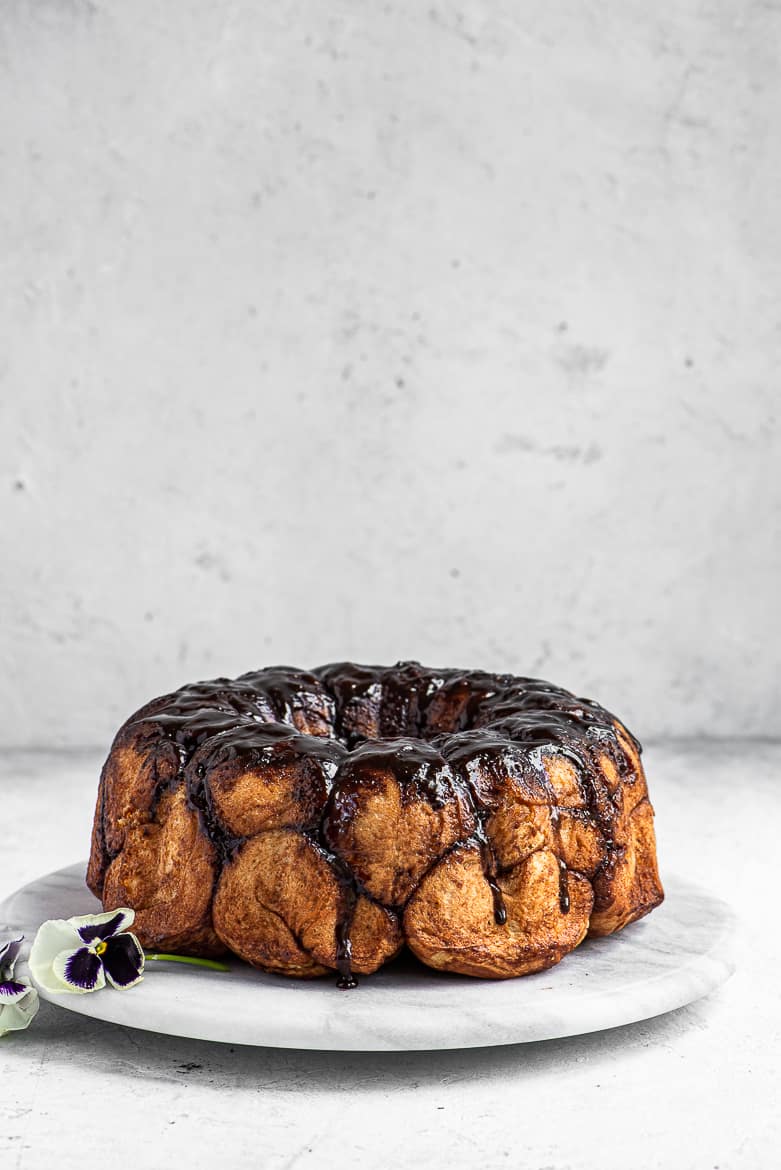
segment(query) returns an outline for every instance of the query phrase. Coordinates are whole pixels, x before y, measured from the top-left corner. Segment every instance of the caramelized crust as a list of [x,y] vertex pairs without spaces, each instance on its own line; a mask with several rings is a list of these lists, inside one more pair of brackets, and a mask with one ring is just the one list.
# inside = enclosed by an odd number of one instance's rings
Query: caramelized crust
[[652,810],[637,743],[623,725],[600,706],[538,680],[399,664],[391,668],[337,663],[308,672],[280,666],[190,686],[148,703],[119,730],[101,775],[86,882],[108,910],[122,904],[135,908],[138,938],[148,948],[207,955],[229,950],[264,970],[305,978],[337,970],[342,987],[384,965],[405,943],[428,966],[480,977],[507,978],[550,967],[589,935],[608,935],[650,912],[664,897],[657,869]]

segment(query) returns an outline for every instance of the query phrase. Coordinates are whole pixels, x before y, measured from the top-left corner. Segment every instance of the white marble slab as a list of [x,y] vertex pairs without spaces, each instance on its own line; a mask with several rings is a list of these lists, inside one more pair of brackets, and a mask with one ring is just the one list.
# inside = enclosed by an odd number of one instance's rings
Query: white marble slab
[[[143,984],[123,994],[109,989],[90,995],[43,996],[65,1009],[121,1025],[179,1036],[237,1044],[338,1051],[398,1051],[448,1049],[518,1043],[593,1032],[659,1015],[699,999],[728,978],[734,968],[728,953],[735,923],[727,905],[690,882],[668,878],[666,902],[646,919],[607,939],[588,940],[552,970],[510,981],[482,981],[435,972],[404,959],[367,978],[353,992],[338,991],[332,980],[300,981],[265,975],[236,960],[228,973],[188,968],[178,964],[148,963]],[[93,912],[99,905],[84,885],[84,862],[47,875],[20,889],[0,906],[0,925],[23,932],[30,941],[41,920]]]

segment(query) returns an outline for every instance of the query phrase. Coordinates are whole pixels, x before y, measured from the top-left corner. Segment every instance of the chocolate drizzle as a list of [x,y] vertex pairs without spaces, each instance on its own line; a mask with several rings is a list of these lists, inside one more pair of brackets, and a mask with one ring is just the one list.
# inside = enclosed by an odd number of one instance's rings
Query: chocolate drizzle
[[[570,911],[568,872],[562,853],[558,799],[547,775],[546,759],[560,755],[574,767],[584,808],[566,811],[587,818],[599,827],[611,863],[615,809],[597,761],[606,754],[621,776],[629,770],[628,750],[641,751],[639,743],[603,707],[539,680],[459,670],[430,670],[412,661],[388,667],[335,663],[307,672],[288,667],[272,667],[227,679],[192,684],[146,705],[126,725],[174,746],[179,766],[172,780],[169,770],[154,792],[151,814],[165,786],[182,782],[223,867],[232,860],[244,839],[229,832],[216,813],[208,779],[213,768],[231,759],[312,761],[314,779],[298,827],[320,848],[339,882],[341,907],[335,926],[335,965],[340,989],[354,987],[352,931],[358,900],[366,891],[332,846],[340,827],[351,819],[355,806],[354,786],[370,789],[374,776],[391,773],[398,783],[402,801],[424,801],[437,811],[455,799],[465,811],[463,844],[475,843],[492,897],[494,922],[501,927],[507,923],[507,910],[499,883],[500,871],[489,828],[508,776],[527,804],[549,806],[553,849],[559,865],[558,901],[562,915]],[[105,827],[101,819],[102,849],[106,860]]]
[[559,869],[559,907],[562,914],[569,913],[570,903],[567,865],[562,856],[562,847],[560,827],[560,808],[555,804],[550,807],[550,822],[554,837],[554,843]]
[[558,859],[559,871],[559,906],[562,914],[568,913],[570,908],[570,903],[568,883],[568,872],[566,864],[560,856]]
[[201,824],[216,850],[222,866],[233,858],[245,839],[229,833],[221,823],[215,813],[209,787],[205,784],[206,768],[200,763],[195,770],[195,775],[188,788],[188,799],[192,807],[196,809],[200,816]]
[[336,985],[339,990],[350,990],[358,985],[352,969],[352,946],[351,931],[358,897],[354,882],[342,886],[343,906],[337,921],[335,930],[336,938],[336,968],[338,975]]
[[485,832],[484,815],[478,814],[478,827],[474,835],[479,845],[480,855],[484,877],[491,891],[493,903],[493,916],[496,924],[502,926],[506,924],[507,918],[507,913],[502,892],[497,881],[497,868],[496,857],[490,839]]

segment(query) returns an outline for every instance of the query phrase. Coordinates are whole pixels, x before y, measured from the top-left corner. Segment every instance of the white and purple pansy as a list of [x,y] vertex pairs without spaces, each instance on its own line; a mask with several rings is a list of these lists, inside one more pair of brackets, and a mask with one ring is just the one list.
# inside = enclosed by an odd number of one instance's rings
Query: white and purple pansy
[[0,944],[0,1037],[8,1032],[27,1028],[39,1009],[38,993],[29,983],[20,978],[14,978],[14,967],[19,956],[23,939],[21,937]]
[[136,914],[130,908],[119,908],[109,912],[44,922],[38,931],[32,946],[29,960],[30,970],[35,981],[42,989],[51,993],[85,993],[101,989],[108,983],[119,990],[135,986],[143,979],[144,953],[135,935],[129,932]]

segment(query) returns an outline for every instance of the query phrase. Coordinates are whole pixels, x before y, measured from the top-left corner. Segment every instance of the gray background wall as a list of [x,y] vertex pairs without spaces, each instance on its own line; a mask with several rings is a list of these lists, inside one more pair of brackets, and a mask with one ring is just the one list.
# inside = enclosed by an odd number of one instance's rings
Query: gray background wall
[[540,674],[612,704],[642,736],[781,732],[778,658],[781,494],[779,425],[781,9],[766,3],[412,3],[63,0],[3,3],[0,27],[1,414],[2,649],[0,743],[103,744],[134,705],[185,680],[281,661],[418,659]]

